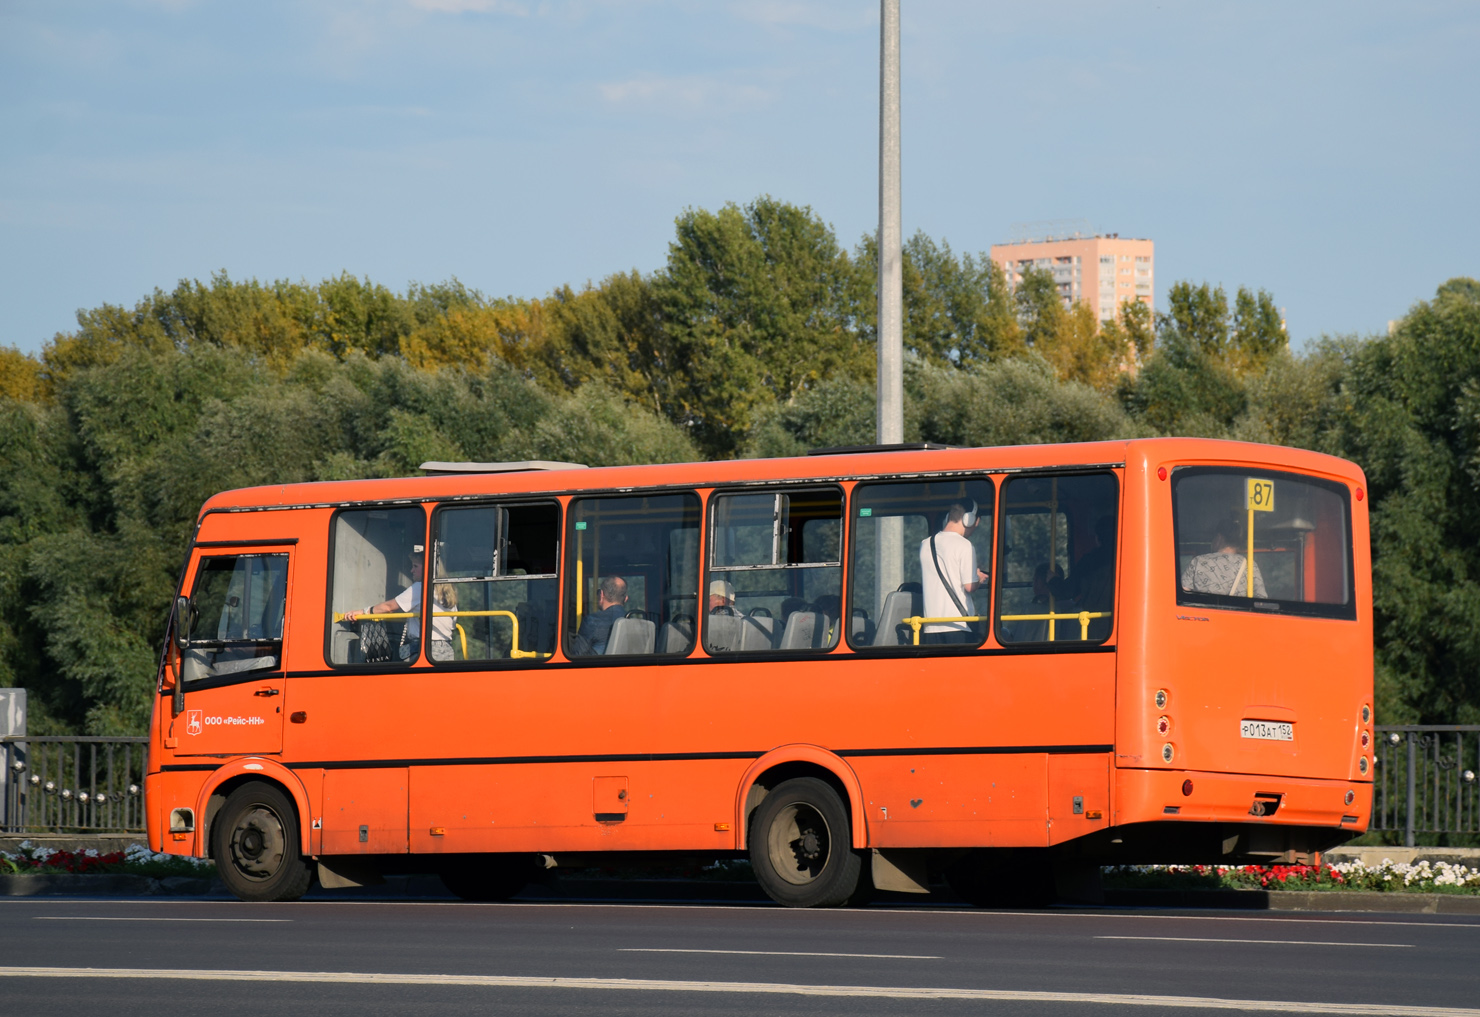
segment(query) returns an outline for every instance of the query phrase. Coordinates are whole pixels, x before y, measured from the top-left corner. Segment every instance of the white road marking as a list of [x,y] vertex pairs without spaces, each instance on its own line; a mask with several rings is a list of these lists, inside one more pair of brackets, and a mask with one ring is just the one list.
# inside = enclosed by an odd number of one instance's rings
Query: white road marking
[[1298,941],[1271,939],[1250,939],[1190,937],[1136,936],[1097,935],[1092,938],[1100,940],[1132,940],[1137,941],[1231,943],[1252,944],[1303,945],[1349,947],[1368,947],[1413,948],[1414,944],[1372,943],[1324,941]]
[[826,957],[877,959],[943,959],[939,956],[929,955],[906,955],[863,953],[780,951],[737,950],[680,948],[619,948],[617,952],[672,953],[771,956]]
[[[828,916],[866,922],[880,916],[915,915],[952,915],[977,917],[1121,919],[1132,920],[1234,922],[1274,922],[1352,926],[1393,926],[1427,928],[1460,928],[1480,931],[1480,922],[1423,922],[1363,918],[1372,912],[1348,912],[1354,917],[1341,919],[1289,917],[1290,911],[1267,916],[1184,915],[1129,913],[1114,910],[1043,912],[936,908],[928,907],[881,907],[828,910]],[[748,911],[768,910],[800,916],[806,911],[788,912],[767,905],[681,904],[630,902],[564,902],[560,901],[492,902],[389,900],[319,900],[247,905],[219,900],[174,899],[162,900],[137,899],[87,900],[85,906],[126,905],[138,906],[157,905],[208,907],[271,907],[281,909],[340,907],[406,907],[510,909],[518,908],[553,909],[699,910]],[[37,905],[41,900],[35,897],[0,897],[0,906]],[[49,905],[81,903],[47,899]]]
[[79,921],[139,921],[162,922],[219,922],[242,923],[291,923],[294,919],[255,918],[175,917],[140,916],[33,916],[34,920]]
[[439,985],[496,988],[534,988],[655,991],[905,999],[955,999],[1033,1003],[1091,1003],[1170,1008],[1175,1007],[1285,1013],[1334,1014],[1349,1017],[1480,1017],[1480,1009],[1385,1004],[1313,1002],[1212,997],[944,988],[633,979],[471,975],[396,974],[341,972],[108,968],[0,967],[0,977],[27,977],[397,985]]

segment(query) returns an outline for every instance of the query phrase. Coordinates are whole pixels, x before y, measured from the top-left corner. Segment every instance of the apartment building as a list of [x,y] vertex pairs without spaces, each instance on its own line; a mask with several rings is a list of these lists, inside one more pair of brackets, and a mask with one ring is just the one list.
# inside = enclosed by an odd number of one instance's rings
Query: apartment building
[[1123,239],[1117,234],[1103,234],[1088,237],[1074,236],[1018,241],[991,246],[990,257],[1001,265],[1010,284],[1015,286],[1021,281],[1024,270],[1031,266],[1050,271],[1066,307],[1079,300],[1089,303],[1099,321],[1112,320],[1122,302],[1135,299],[1154,310],[1154,242],[1148,239]]

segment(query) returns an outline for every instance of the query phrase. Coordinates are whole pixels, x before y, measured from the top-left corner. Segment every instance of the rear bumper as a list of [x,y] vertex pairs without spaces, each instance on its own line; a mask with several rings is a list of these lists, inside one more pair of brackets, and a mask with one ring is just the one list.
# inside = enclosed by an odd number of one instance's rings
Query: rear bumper
[[[1101,864],[1308,864],[1316,861],[1320,853],[1365,832],[1371,812],[1372,785],[1364,782],[1271,777],[1196,771],[1116,769],[1113,776],[1116,792],[1112,826],[1058,846],[1055,851],[1065,858],[1093,860]],[[1264,816],[1250,814],[1256,801],[1265,802]],[[1182,793],[1186,781],[1191,781],[1191,794]],[[1278,808],[1267,810],[1277,795]]]
[[1365,832],[1371,815],[1372,784],[1341,779],[1328,780],[1179,770],[1117,769],[1113,772],[1116,789],[1113,825],[1149,822],[1209,822],[1285,826],[1324,827],[1342,831],[1350,836]]

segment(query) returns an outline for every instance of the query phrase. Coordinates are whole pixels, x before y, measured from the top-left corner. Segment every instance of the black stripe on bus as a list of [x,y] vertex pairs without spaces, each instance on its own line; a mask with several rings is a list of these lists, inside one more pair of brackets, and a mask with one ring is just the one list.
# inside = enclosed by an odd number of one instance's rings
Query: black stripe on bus
[[[590,763],[730,760],[759,759],[766,751],[753,750],[739,752],[652,753],[512,756],[508,757],[407,758],[403,759],[312,761],[291,762],[284,764],[291,769],[385,769],[418,766],[449,766]],[[835,754],[842,757],[1037,754],[1063,755],[1110,753],[1114,745],[965,746],[959,747],[917,747],[837,750]],[[213,764],[165,764],[161,771],[204,770],[216,769]]]
[[279,546],[296,545],[299,541],[298,537],[291,538],[202,541],[192,543],[192,548],[217,548],[240,547]]

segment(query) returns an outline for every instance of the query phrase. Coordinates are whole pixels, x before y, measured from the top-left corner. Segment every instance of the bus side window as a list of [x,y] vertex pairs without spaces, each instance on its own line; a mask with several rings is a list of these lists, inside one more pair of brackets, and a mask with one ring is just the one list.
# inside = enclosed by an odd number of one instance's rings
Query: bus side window
[[546,660],[553,655],[557,624],[560,508],[556,502],[439,508],[433,518],[433,569],[430,628],[432,633],[429,655],[434,664],[468,660]]
[[947,479],[860,484],[853,490],[848,640],[856,648],[885,649],[953,644],[980,645],[985,637],[989,587],[979,579],[979,572],[991,573],[994,487],[990,479]]
[[194,612],[189,634],[191,647],[183,655],[183,675],[186,682],[236,673],[280,670],[287,580],[288,554],[287,553],[203,557],[198,568],[191,600]]
[[710,653],[826,650],[836,646],[841,632],[841,545],[843,493],[831,487],[742,494],[716,494],[711,500],[711,535],[705,618],[705,650]]
[[[335,514],[331,527],[331,565],[330,610],[326,651],[330,665],[359,665],[415,662],[420,652],[422,568],[424,564],[426,514],[419,506],[344,510]],[[367,609],[400,597],[411,608],[366,615]],[[341,617],[349,612],[358,614],[353,622]]]
[[693,649],[698,619],[698,560],[700,503],[696,493],[578,498],[571,501],[566,532],[566,654],[574,658],[599,656],[686,655]]
[[1118,537],[1118,485],[1112,473],[1083,475],[1014,477],[1005,483],[1001,506],[1000,568],[996,619],[998,638],[1003,644],[1102,642],[1112,633]]

